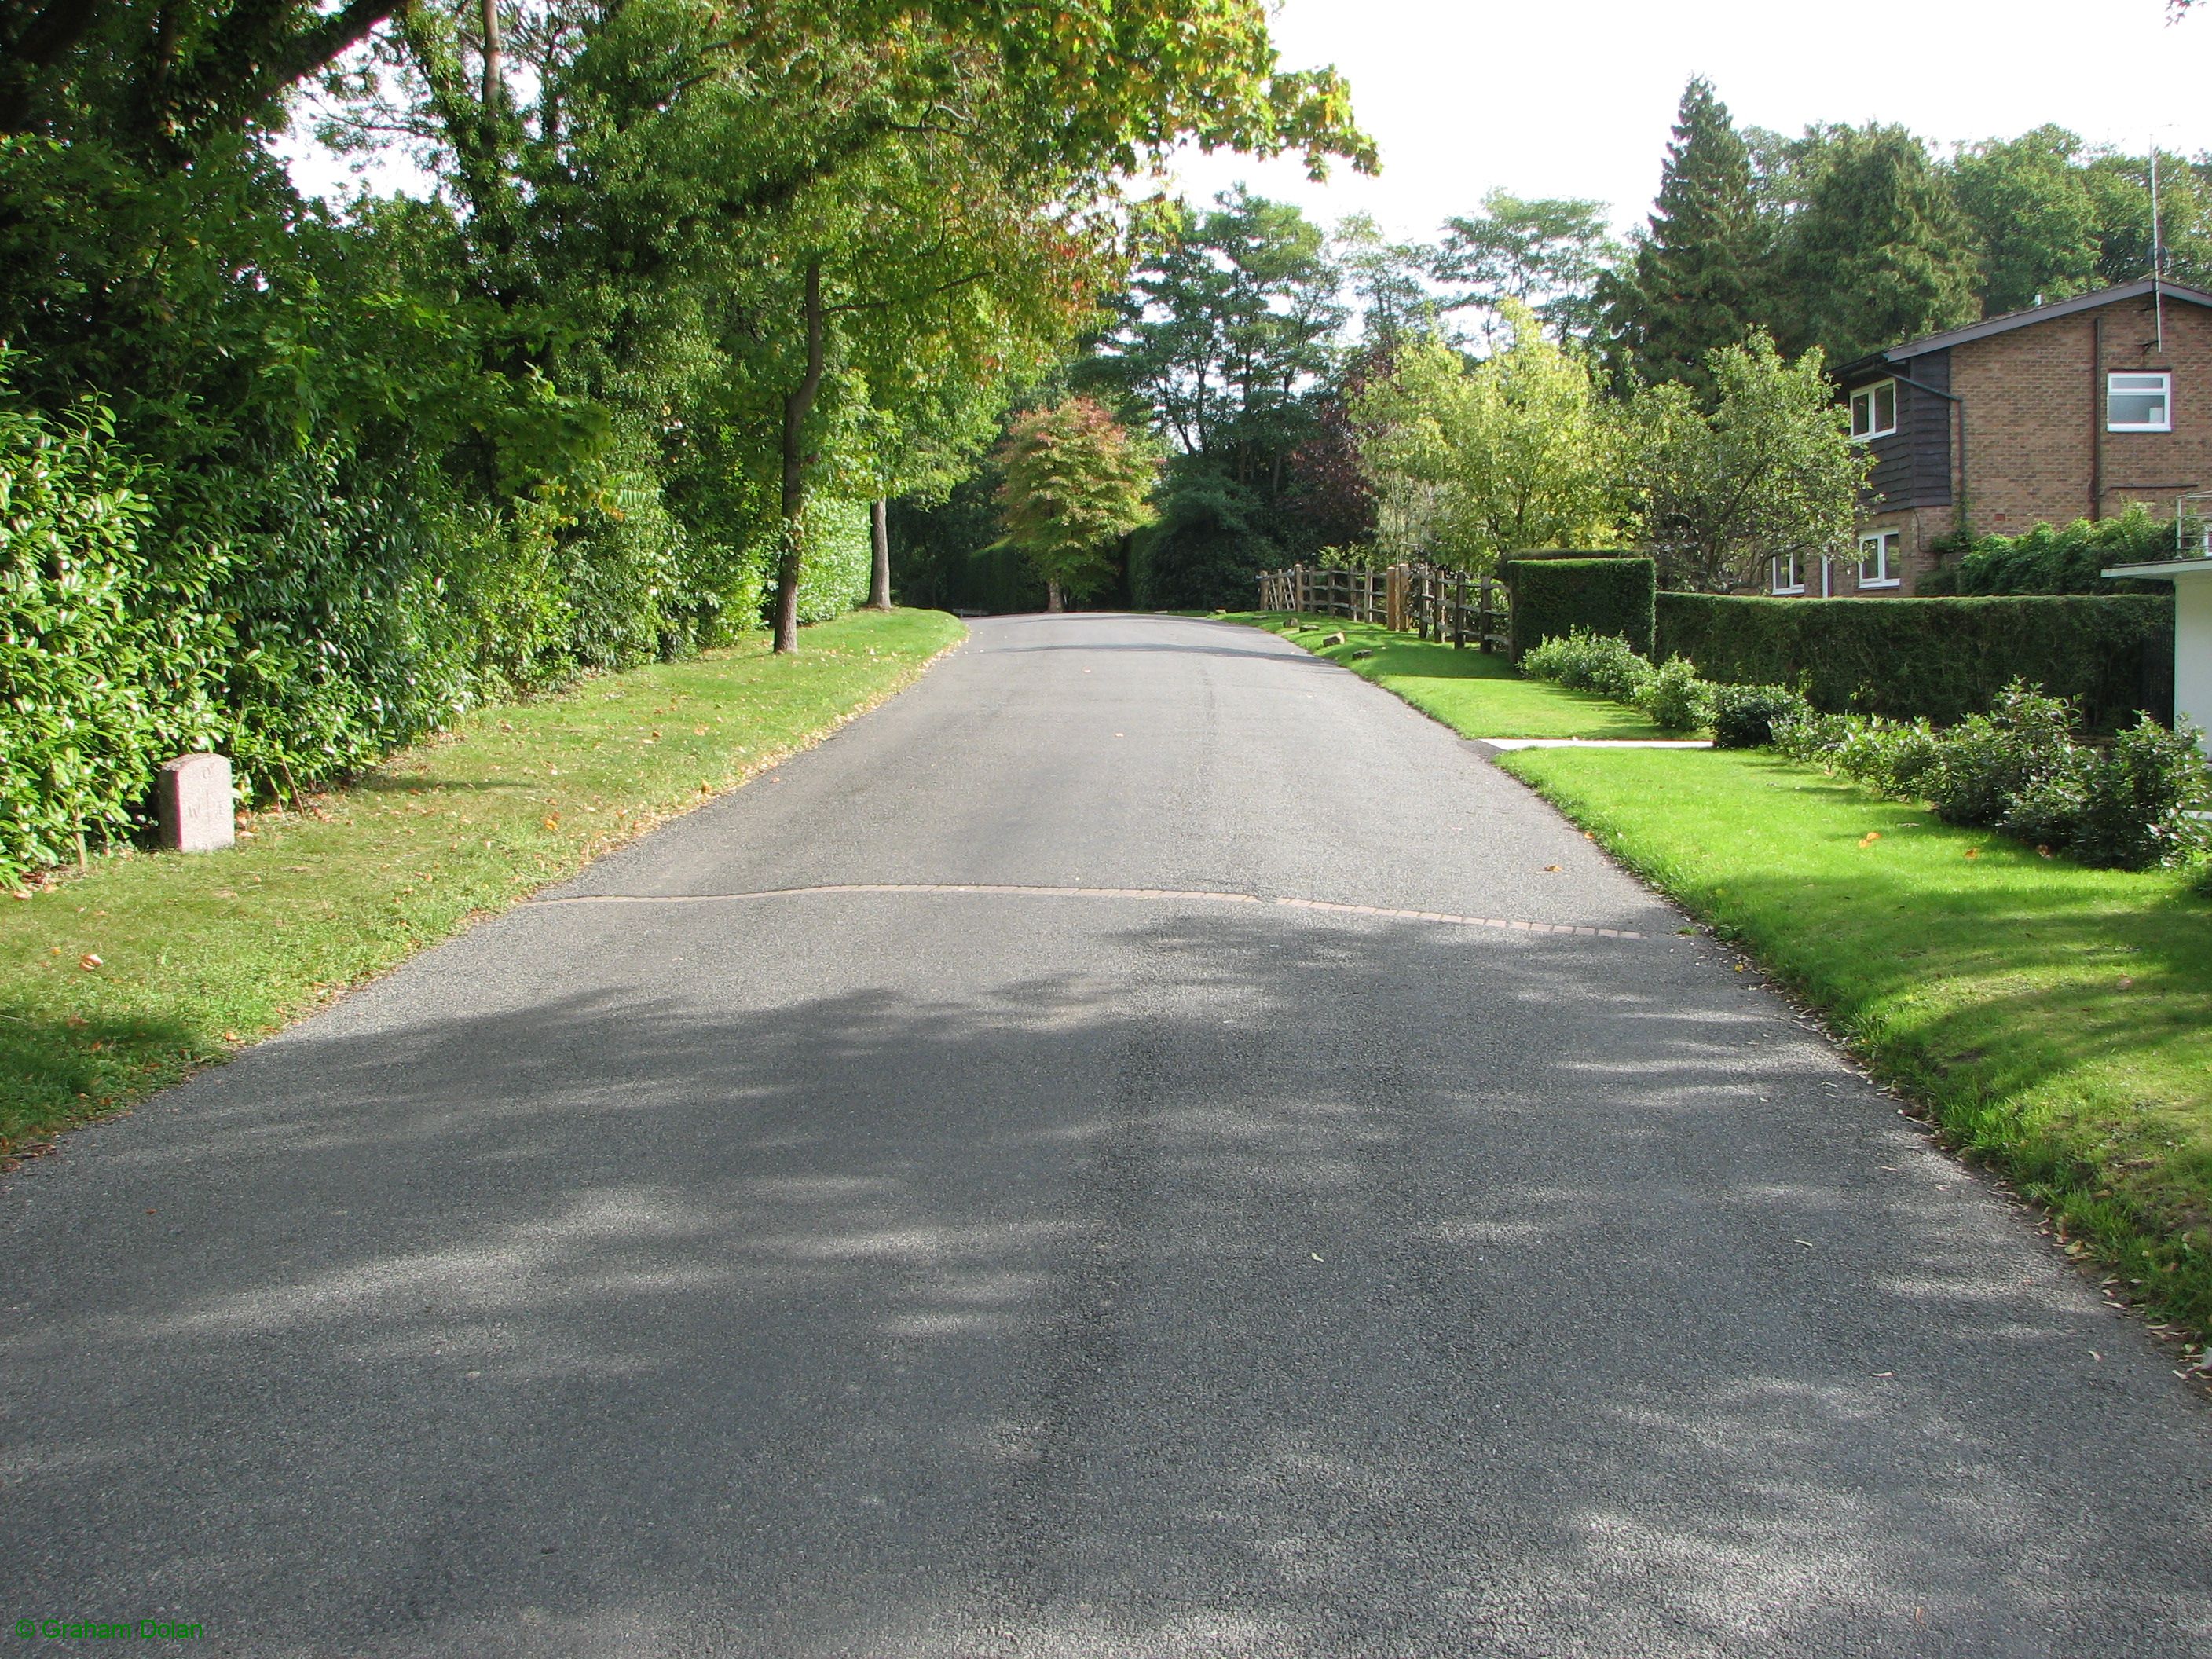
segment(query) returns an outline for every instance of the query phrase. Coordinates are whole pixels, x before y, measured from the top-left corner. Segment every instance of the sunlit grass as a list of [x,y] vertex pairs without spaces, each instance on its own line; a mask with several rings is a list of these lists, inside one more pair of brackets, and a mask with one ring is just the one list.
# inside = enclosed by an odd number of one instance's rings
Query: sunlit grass
[[[1650,739],[1668,737],[1635,711],[1602,697],[1521,676],[1501,654],[1428,642],[1377,626],[1323,617],[1251,612],[1228,614],[1219,619],[1263,627],[1377,684],[1465,735],[1480,737],[1613,738]],[[1345,635],[1342,644],[1324,647],[1320,641],[1336,632]]]
[[231,851],[199,856],[128,854],[96,860],[88,874],[0,905],[0,1154],[76,1121],[121,1109],[546,884],[742,781],[903,686],[964,630],[941,612],[858,613],[805,631],[799,653],[776,659],[758,640],[692,660],[586,679],[562,695],[483,710],[300,811],[260,814]]

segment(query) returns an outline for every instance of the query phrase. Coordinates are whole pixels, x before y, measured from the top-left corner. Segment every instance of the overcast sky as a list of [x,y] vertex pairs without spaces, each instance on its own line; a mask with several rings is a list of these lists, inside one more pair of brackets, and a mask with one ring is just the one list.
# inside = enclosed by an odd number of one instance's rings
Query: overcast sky
[[[1739,122],[1796,133],[1812,122],[1898,121],[1939,144],[2017,134],[2049,121],[2138,154],[2150,144],[2188,155],[2212,149],[2212,10],[2169,26],[2162,0],[1862,0],[1819,5],[1789,0],[1553,0],[1548,3],[1471,4],[1461,0],[1281,0],[1273,29],[1285,67],[1335,65],[1349,77],[1359,119],[1382,147],[1382,176],[1364,179],[1340,167],[1328,185],[1310,185],[1294,159],[1261,164],[1237,155],[1189,156],[1178,169],[1180,186],[1201,200],[1241,179],[1261,193],[1296,200],[1325,222],[1366,210],[1396,236],[1429,239],[1447,216],[1475,210],[1485,191],[1501,186],[1524,196],[1586,197],[1608,204],[1623,229],[1647,215],[1681,88],[1692,73],[1709,77]],[[346,182],[346,169],[298,137],[286,146],[302,185],[325,191]],[[385,188],[408,184],[412,172],[392,157],[371,176]]]
[[2212,149],[2212,10],[2169,26],[2162,0],[1854,0],[1808,5],[1795,0],[1553,0],[1549,4],[1467,4],[1448,0],[1283,0],[1273,29],[1286,68],[1334,64],[1349,78],[1358,117],[1382,147],[1382,176],[1360,179],[1341,169],[1326,187],[1309,185],[1295,161],[1261,164],[1237,156],[1192,157],[1178,175],[1190,194],[1205,197],[1242,178],[1261,193],[1296,200],[1326,222],[1363,210],[1397,236],[1430,238],[1445,216],[1474,210],[1486,190],[1603,200],[1624,228],[1647,215],[1682,87],[1693,73],[1709,77],[1738,122],[1796,133],[1814,122],[1897,121],[1938,144],[2014,135],[2048,122],[2140,154],[2150,143],[2189,155]]

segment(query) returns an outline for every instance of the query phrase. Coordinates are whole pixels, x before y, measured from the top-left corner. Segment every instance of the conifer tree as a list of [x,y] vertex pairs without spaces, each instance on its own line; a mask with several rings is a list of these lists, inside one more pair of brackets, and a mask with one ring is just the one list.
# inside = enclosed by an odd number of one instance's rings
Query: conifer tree
[[1779,290],[1788,300],[1784,336],[1796,351],[1819,345],[1833,364],[1978,318],[1981,252],[1970,222],[1960,207],[1948,179],[1933,163],[1921,141],[1900,126],[1816,129],[1802,144],[1803,204],[1789,219],[1784,245],[1778,252]]
[[1613,288],[1608,317],[1616,362],[1648,382],[1680,380],[1703,387],[1709,351],[1742,341],[1761,319],[1758,286],[1764,234],[1756,208],[1749,149],[1709,82],[1693,77],[1684,92],[1649,228],[1638,238],[1632,267]]

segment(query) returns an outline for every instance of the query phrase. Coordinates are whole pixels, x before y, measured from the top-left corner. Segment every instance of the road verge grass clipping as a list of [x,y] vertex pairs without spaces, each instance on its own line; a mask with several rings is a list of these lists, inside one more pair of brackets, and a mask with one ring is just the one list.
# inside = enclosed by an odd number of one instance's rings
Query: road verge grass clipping
[[289,1021],[772,764],[909,684],[965,630],[941,612],[857,613],[805,630],[800,652],[778,659],[759,639],[693,659],[585,679],[560,695],[475,711],[443,736],[400,752],[342,788],[313,797],[300,809],[253,814],[233,850],[198,856],[131,853],[96,860],[88,872],[0,902],[0,1158],[37,1149],[56,1129],[125,1107]]

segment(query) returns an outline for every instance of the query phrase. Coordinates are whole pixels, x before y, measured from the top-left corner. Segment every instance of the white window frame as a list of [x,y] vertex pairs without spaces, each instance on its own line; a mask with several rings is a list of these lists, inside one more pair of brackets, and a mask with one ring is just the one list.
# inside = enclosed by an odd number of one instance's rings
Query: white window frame
[[[2107,373],[2106,399],[2106,431],[2118,433],[2166,433],[2172,431],[2172,374],[2169,372],[2112,372]],[[2163,418],[2154,422],[2122,422],[2112,419],[2112,399],[2123,381],[2155,383],[2162,404]],[[2137,394],[2152,389],[2148,384],[2128,388]]]
[[[1857,586],[1859,589],[1896,588],[1901,585],[1901,575],[1896,566],[1896,548],[1900,534],[1893,530],[1864,532],[1856,538],[1859,553]],[[1868,575],[1869,548],[1873,550],[1874,568],[1881,574],[1874,576]]]
[[[1893,434],[1899,430],[1897,380],[1891,379],[1876,382],[1853,391],[1850,396],[1850,437],[1853,442],[1863,442]],[[1889,395],[1889,423],[1886,426],[1879,425],[1879,394],[1886,390]],[[1860,426],[1860,411],[1863,400],[1865,404],[1867,424],[1863,430]]]
[[1796,555],[1774,556],[1770,561],[1771,590],[1774,595],[1801,595],[1805,592],[1804,573]]

